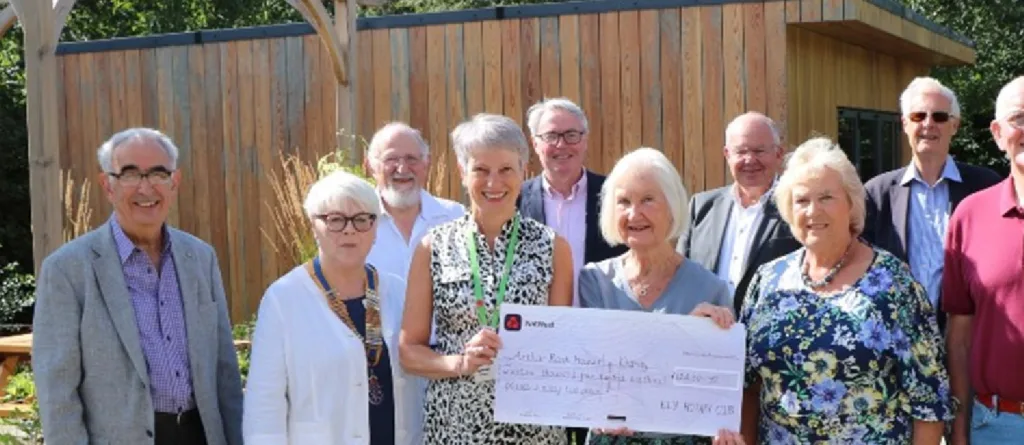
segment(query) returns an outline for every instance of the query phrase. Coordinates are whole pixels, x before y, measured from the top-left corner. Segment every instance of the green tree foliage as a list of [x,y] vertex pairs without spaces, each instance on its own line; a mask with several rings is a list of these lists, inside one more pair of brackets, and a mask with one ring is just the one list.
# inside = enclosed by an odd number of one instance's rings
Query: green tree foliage
[[1024,74],[1024,54],[1022,48],[1024,37],[1024,0],[981,0],[965,1],[935,0],[903,0],[906,4],[935,22],[970,38],[975,42],[977,61],[973,66],[938,68],[933,69],[933,75],[956,92],[961,105],[963,115],[960,129],[951,150],[960,160],[990,167],[1002,174],[1008,173],[1008,161],[992,140],[989,127],[994,115],[994,104],[1000,88],[1014,77]]

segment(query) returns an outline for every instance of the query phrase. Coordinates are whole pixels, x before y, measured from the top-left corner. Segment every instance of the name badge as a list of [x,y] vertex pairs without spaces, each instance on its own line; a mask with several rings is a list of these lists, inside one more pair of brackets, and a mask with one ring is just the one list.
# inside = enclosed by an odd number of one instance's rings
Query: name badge
[[489,381],[493,381],[495,377],[494,365],[480,367],[474,375],[474,382],[481,383]]

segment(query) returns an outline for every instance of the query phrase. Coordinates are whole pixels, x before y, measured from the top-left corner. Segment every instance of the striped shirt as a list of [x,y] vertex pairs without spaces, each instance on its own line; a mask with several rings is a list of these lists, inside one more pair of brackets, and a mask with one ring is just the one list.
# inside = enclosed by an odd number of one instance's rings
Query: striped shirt
[[907,249],[912,276],[924,287],[933,306],[937,308],[941,286],[944,256],[945,237],[951,212],[951,204],[949,196],[949,181],[963,182],[961,176],[952,158],[948,156],[939,179],[934,186],[929,186],[913,163],[908,167],[901,181],[901,185],[910,185],[910,201],[908,207],[908,238]]
[[175,413],[190,410],[195,406],[192,386],[182,299],[176,269],[171,252],[171,242],[167,228],[163,229],[163,242],[159,274],[147,254],[135,245],[127,236],[117,221],[116,216],[111,216],[110,223],[117,251],[121,260],[124,277],[131,298],[143,353],[146,361],[150,379],[150,390],[156,412]]

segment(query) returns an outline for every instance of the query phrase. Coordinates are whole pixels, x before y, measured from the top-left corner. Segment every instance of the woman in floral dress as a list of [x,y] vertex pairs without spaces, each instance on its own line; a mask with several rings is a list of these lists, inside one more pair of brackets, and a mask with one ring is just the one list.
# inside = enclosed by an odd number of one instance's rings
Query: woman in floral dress
[[944,421],[952,419],[954,411],[935,312],[921,286],[913,279],[907,265],[889,253],[857,239],[864,226],[864,188],[842,149],[825,138],[808,140],[795,151],[774,193],[780,213],[804,248],[760,267],[749,288],[741,320],[748,329],[746,392],[744,396],[743,433],[747,443],[784,444],[940,444]]

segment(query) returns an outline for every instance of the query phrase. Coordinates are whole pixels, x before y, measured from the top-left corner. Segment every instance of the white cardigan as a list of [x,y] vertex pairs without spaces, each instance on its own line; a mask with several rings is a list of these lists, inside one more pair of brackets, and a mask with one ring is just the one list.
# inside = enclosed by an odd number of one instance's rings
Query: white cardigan
[[[260,305],[253,340],[250,367],[244,400],[243,430],[246,445],[358,445],[369,444],[369,426],[366,358],[362,341],[331,310],[318,287],[303,267],[298,266],[268,287]],[[396,445],[418,445],[422,443],[423,400],[426,384],[425,380],[404,374],[399,362],[398,341],[405,295],[399,295],[404,286],[399,277],[379,271],[382,332],[391,363],[395,411]]]

